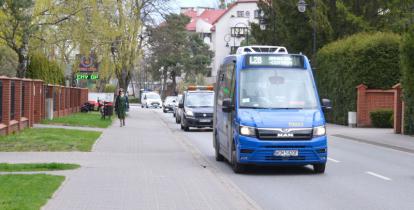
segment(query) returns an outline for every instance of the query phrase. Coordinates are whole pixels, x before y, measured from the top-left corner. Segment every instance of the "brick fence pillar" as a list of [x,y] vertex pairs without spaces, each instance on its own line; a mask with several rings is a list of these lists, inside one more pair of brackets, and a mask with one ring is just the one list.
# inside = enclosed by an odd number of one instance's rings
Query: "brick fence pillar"
[[21,119],[22,113],[21,114],[22,96],[22,81],[20,80],[15,80],[15,120],[17,121],[18,125],[17,124],[17,129],[20,130],[22,129],[21,123]]
[[9,132],[9,128],[8,128],[10,120],[10,102],[11,98],[10,91],[10,79],[6,77],[3,77],[1,78],[2,82],[2,90],[3,88],[2,95],[2,125],[3,123],[6,127],[3,129],[2,130],[2,134],[7,135]]
[[361,84],[356,87],[357,89],[357,126],[364,126],[364,124],[366,124],[368,116],[366,115],[367,109],[366,94],[367,86],[363,85],[365,84]]
[[400,134],[402,131],[402,94],[401,85],[400,83],[393,86],[394,92],[394,132]]
[[34,113],[33,117],[33,121],[34,123],[38,123],[41,121],[42,113],[42,101],[43,97],[42,93],[43,85],[43,81],[39,80],[34,80],[33,84],[34,90],[33,88],[34,102],[34,106],[33,113]]
[[30,127],[33,125],[33,84],[32,80],[26,79],[22,82],[24,82],[24,90],[25,88],[24,95],[24,111],[23,116],[28,119],[27,126]]

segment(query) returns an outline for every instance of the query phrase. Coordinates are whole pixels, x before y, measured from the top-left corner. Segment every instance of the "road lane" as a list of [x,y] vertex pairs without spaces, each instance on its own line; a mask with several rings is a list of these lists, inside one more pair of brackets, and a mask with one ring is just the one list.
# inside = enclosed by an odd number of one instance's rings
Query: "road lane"
[[[254,167],[245,174],[239,175],[232,172],[229,164],[215,161],[211,130],[194,130],[190,132],[182,132],[170,114],[164,114],[158,113],[175,133],[181,136],[192,145],[198,149],[211,165],[227,176],[241,189],[265,209],[412,209],[414,201],[411,197],[414,193],[414,155],[403,152],[348,140],[337,137],[329,137],[329,154],[332,161],[328,161],[327,172],[322,175],[313,175],[311,167],[273,168]],[[384,180],[366,173],[367,171],[391,179],[392,181]]]

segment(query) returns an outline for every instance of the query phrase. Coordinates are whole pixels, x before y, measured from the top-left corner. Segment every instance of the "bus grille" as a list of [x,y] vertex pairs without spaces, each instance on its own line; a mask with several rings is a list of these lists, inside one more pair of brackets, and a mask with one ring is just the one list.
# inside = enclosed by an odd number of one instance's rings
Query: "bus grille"
[[262,140],[272,140],[276,141],[295,140],[308,140],[312,139],[313,128],[293,128],[289,129],[281,128],[259,128],[258,131],[258,138]]

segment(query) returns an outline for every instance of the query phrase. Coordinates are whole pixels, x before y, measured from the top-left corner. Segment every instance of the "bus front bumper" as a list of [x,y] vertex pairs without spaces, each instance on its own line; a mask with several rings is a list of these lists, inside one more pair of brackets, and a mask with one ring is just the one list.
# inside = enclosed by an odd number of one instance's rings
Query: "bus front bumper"
[[238,162],[243,164],[262,165],[297,165],[320,164],[326,163],[327,159],[327,136],[317,137],[310,140],[294,141],[264,141],[256,138],[243,136],[239,136],[239,143],[237,146],[237,154]]

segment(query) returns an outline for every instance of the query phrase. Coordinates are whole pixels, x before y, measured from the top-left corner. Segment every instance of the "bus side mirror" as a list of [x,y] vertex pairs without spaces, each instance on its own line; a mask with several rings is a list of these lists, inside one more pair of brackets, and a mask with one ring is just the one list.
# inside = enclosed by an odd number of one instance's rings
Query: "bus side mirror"
[[332,102],[328,99],[322,99],[322,109],[325,111],[331,110],[332,108]]
[[223,98],[222,107],[222,111],[228,113],[233,111],[234,109],[234,105],[232,103],[230,98],[225,98],[224,100]]
[[184,105],[181,101],[178,105],[179,108],[184,108]]

